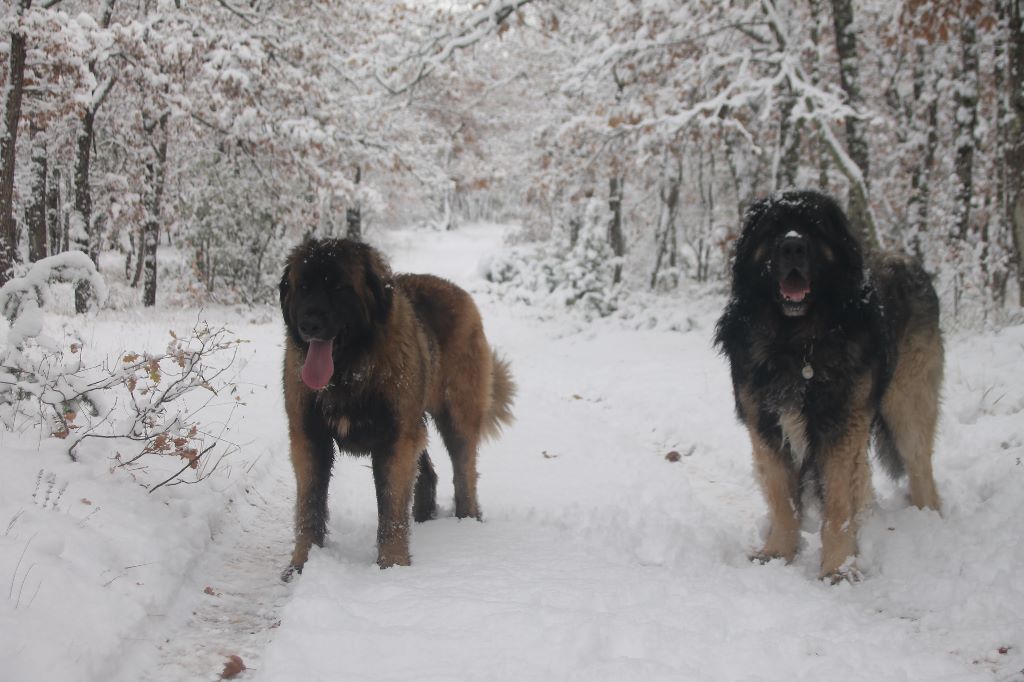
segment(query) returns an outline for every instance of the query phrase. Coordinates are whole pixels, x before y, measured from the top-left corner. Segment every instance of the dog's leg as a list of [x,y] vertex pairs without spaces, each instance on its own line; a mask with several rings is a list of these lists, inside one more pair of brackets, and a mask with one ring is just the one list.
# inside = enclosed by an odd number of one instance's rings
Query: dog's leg
[[752,445],[754,463],[756,474],[769,508],[770,520],[770,532],[763,548],[751,558],[763,562],[775,558],[782,558],[789,563],[794,557],[798,548],[800,525],[797,495],[797,473],[792,465],[763,439],[754,425],[749,429]]
[[921,332],[912,335],[901,345],[898,365],[882,401],[882,417],[896,451],[908,476],[912,503],[919,508],[940,509],[940,500],[933,477],[932,458],[939,407],[939,395],[943,371],[943,349],[940,335],[937,329],[931,333]]
[[387,453],[374,453],[372,460],[378,507],[378,564],[381,568],[410,564],[409,542],[410,506],[417,469],[418,456],[425,443],[425,428],[419,426],[423,432],[411,437],[399,437],[393,449]]
[[871,473],[867,449],[871,421],[866,410],[853,410],[846,423],[844,431],[840,432],[833,442],[826,444],[820,460],[823,506],[821,578],[834,582],[857,577],[857,568],[850,562],[857,552],[857,536],[862,514],[872,499]]
[[417,477],[414,491],[413,512],[413,517],[416,522],[423,522],[433,519],[436,513],[436,487],[438,479],[427,451],[425,450],[419,455],[419,472]]
[[455,498],[455,514],[457,518],[480,518],[480,511],[477,498],[477,480],[478,476],[476,463],[479,435],[472,439],[468,438],[461,427],[447,410],[435,421],[452,461]]
[[476,464],[477,452],[476,442],[471,443],[460,436],[456,435],[450,438],[445,438],[446,446],[450,452],[453,468],[453,479],[455,495],[455,514],[457,518],[471,518],[480,519],[481,515],[477,495],[477,482],[478,476]]
[[293,401],[286,395],[289,423],[290,453],[296,480],[295,545],[290,565],[283,576],[287,580],[293,571],[301,572],[312,545],[322,546],[325,538],[328,515],[328,491],[334,454],[332,437],[323,420],[310,400],[304,399]]

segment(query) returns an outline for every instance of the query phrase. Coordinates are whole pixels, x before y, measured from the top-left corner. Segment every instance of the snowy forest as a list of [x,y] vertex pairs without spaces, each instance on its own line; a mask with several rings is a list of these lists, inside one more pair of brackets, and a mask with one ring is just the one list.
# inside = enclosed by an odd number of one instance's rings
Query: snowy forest
[[[757,197],[787,186],[823,187],[843,198],[866,245],[914,251],[941,277],[942,291],[955,316],[985,317],[1019,310],[1024,292],[1024,212],[1021,195],[1024,52],[1019,4],[1008,0],[665,2],[492,1],[479,3],[185,2],[15,0],[3,10],[4,55],[0,185],[0,282],[47,255],[78,249],[99,265],[101,254],[116,254],[116,275],[138,292],[125,301],[153,305],[161,293],[157,265],[171,249],[174,275],[190,280],[194,301],[272,301],[277,265],[288,246],[304,235],[352,235],[414,221],[454,230],[461,220],[516,220],[524,226],[522,240],[555,240],[546,253],[561,261],[584,232],[603,259],[615,258],[611,281],[633,290],[674,288],[683,280],[720,280],[744,207]],[[531,277],[507,262],[495,278]],[[87,306],[88,291],[79,291],[78,308]]]
[[[0,27],[0,681],[179,682],[187,680],[583,680],[765,680],[1024,682],[1024,542],[1024,89],[1023,0],[2,0]],[[744,423],[729,361],[715,346],[716,325],[728,301],[735,247],[749,206],[791,187],[834,195],[866,253],[902,252],[922,260],[940,300],[930,342],[902,355],[927,360],[935,425],[933,504],[917,509],[906,480],[891,481],[862,442],[865,502],[843,571],[824,574],[823,507],[802,487],[801,528],[787,528],[787,552],[757,552],[773,537],[762,461]],[[460,514],[457,474],[444,445],[466,446],[415,405],[411,422],[428,429],[415,487],[436,467],[434,510],[405,523],[406,555],[381,571],[376,459],[335,453],[352,424],[345,413],[332,422],[319,528],[298,564],[303,473],[287,391],[305,382],[318,405],[349,399],[333,380],[337,336],[296,349],[286,305],[286,258],[309,237],[351,237],[345,246],[383,259],[363,284],[383,326],[395,296],[412,298],[405,272],[444,277],[451,308],[480,314],[492,365],[502,367],[503,416],[466,475],[480,491],[478,513]],[[793,360],[798,386],[838,386],[812,353],[833,342],[841,362],[888,363],[890,347],[859,353],[840,327],[824,327]],[[780,446],[797,459],[820,445],[801,416],[779,414]],[[853,297],[888,324],[903,313],[872,298],[879,276],[857,266]],[[320,356],[322,382],[313,388],[294,353]],[[408,373],[384,371],[396,396],[414,396]],[[437,330],[417,347],[437,366]],[[427,325],[420,309],[405,318],[417,340]],[[906,370],[901,386],[923,384],[925,371]],[[858,398],[835,389],[837,413]],[[804,429],[800,455],[786,428]]]

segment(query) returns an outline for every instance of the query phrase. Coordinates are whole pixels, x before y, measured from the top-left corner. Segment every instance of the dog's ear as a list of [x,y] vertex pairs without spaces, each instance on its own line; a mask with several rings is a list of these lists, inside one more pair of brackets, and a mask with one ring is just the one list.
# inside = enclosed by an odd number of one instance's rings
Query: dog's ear
[[756,228],[765,216],[771,204],[771,197],[764,197],[750,204],[744,213],[740,233],[735,241],[732,257],[732,268],[735,280],[739,278],[739,271],[746,266],[753,255],[753,252],[758,241],[755,237]]
[[764,216],[771,204],[771,197],[764,197],[755,201],[749,205],[744,213],[741,236],[754,229],[754,228]]
[[290,265],[286,263],[279,285],[279,295],[282,312],[287,316],[287,303],[290,291]]
[[371,253],[367,251],[364,266],[366,286],[374,300],[372,308],[372,313],[376,322],[381,323],[385,322],[390,312],[393,296],[391,277],[387,267],[382,264],[379,259],[374,257]]

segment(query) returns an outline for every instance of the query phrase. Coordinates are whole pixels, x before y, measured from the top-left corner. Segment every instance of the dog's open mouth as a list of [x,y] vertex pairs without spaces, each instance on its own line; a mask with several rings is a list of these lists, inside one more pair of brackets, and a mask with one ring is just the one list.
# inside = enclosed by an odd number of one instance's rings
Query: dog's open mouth
[[803,301],[810,292],[810,282],[804,277],[797,270],[793,270],[780,284],[780,291],[785,301],[799,302]]
[[327,386],[334,372],[333,353],[333,339],[327,340],[310,340],[306,358],[301,371],[301,378],[308,387],[314,390],[320,390]]
[[810,281],[794,268],[779,284],[784,312],[788,315],[795,316],[801,315],[805,312],[808,297],[811,292]]

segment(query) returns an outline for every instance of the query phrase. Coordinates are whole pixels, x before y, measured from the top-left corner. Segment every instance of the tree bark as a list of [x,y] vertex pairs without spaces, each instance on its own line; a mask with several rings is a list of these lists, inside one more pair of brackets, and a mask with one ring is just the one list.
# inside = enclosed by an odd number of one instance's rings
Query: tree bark
[[[822,0],[809,0],[811,18],[809,34],[811,43],[814,47],[816,56],[821,54],[822,8]],[[829,157],[819,140],[814,146],[818,169],[818,187],[824,191],[828,188],[829,166]],[[812,84],[819,85],[821,81],[820,66],[822,60],[812,59],[810,66],[810,76]]]
[[47,149],[45,140],[40,128],[34,124],[31,127],[31,192],[29,204],[26,210],[26,221],[28,229],[29,247],[29,262],[35,262],[47,257],[47,211],[46,207],[47,195]]
[[[611,212],[611,217],[608,230],[608,241],[616,257],[621,259],[624,255],[625,247],[622,225],[622,204],[624,175],[616,174],[609,179],[609,208]],[[617,262],[614,271],[613,283],[617,284],[621,281],[622,263]]]
[[863,99],[860,87],[857,47],[857,40],[853,27],[853,11],[852,0],[832,0],[833,20],[840,75],[840,84],[854,113],[845,118],[845,128],[848,154],[859,169],[863,180],[863,188],[851,187],[848,211],[851,225],[867,251],[877,250],[879,243],[875,233],[869,205],[869,150],[862,123],[857,116],[863,105]]
[[1019,304],[1024,306],[1024,186],[1024,91],[1024,35],[1022,31],[1022,8],[1020,2],[1010,2],[1007,45],[1008,57],[1008,72],[1007,85],[1010,95],[1009,108],[1010,112],[1007,127],[1007,143],[1005,148],[1007,204],[1008,216],[1013,239],[1019,292]]
[[952,236],[962,240],[966,239],[970,229],[971,204],[973,197],[973,169],[975,142],[975,132],[978,114],[979,72],[979,61],[977,40],[976,13],[972,11],[973,0],[967,0],[961,8],[961,78],[956,90],[955,139],[956,150],[955,167],[957,182],[955,197],[956,208]]
[[[357,196],[353,201],[352,205],[346,209],[346,237],[355,241],[362,241],[361,216],[361,203]],[[355,169],[354,183],[357,191],[361,182],[361,166],[357,165]]]
[[156,121],[145,125],[147,132],[152,136],[156,136],[153,157],[146,163],[147,193],[145,198],[146,220],[143,227],[142,241],[143,301],[145,307],[155,306],[157,286],[157,254],[159,239],[160,217],[162,199],[164,188],[167,153],[167,138],[166,127],[169,114],[164,112]]
[[19,18],[19,26],[11,35],[7,83],[4,89],[3,118],[4,127],[0,134],[0,215],[0,286],[12,278],[17,251],[18,233],[13,204],[16,143],[24,89],[24,76],[26,57],[26,36],[19,32],[21,20],[31,4],[31,0],[18,0],[16,12]]
[[[95,113],[92,107],[87,107],[82,119],[82,123],[77,136],[77,149],[74,179],[74,214],[71,238],[75,249],[87,253],[94,264],[98,264],[98,240],[94,239],[91,214],[92,202],[90,183],[91,150],[93,142]],[[75,304],[77,313],[87,312],[93,291],[86,282],[80,282],[75,289]]]
[[49,249],[49,254],[57,254],[66,250],[66,245],[63,238],[64,233],[61,206],[61,173],[59,168],[53,168],[47,181],[46,194],[46,222],[48,227]]
[[913,78],[913,102],[911,106],[923,103],[925,113],[923,123],[918,116],[913,116],[910,125],[917,130],[917,143],[914,147],[914,155],[917,160],[913,168],[911,180],[911,195],[908,201],[908,225],[911,248],[919,259],[923,256],[922,238],[927,229],[927,221],[931,190],[930,175],[934,165],[935,151],[938,145],[938,94],[929,88],[927,80],[928,68],[928,56],[922,43],[917,45]]
[[[100,240],[92,219],[92,201],[90,181],[91,163],[91,151],[94,145],[95,129],[95,117],[98,110],[113,84],[113,78],[98,86],[83,114],[81,127],[78,131],[74,181],[74,194],[75,198],[72,237],[75,249],[85,252],[98,267]],[[93,293],[91,287],[85,282],[80,282],[75,289],[76,313],[83,313],[88,309]],[[99,23],[102,28],[109,27],[112,17],[114,0],[105,0],[102,7]],[[89,65],[90,72],[96,76],[96,62],[92,61]]]
[[776,151],[776,165],[773,180],[775,190],[796,186],[800,157],[799,153],[802,129],[802,122],[792,120],[792,112],[798,100],[790,89],[784,97],[781,107],[780,116],[778,147]]
[[677,244],[676,233],[676,223],[681,180],[681,161],[673,154],[667,151],[659,186],[660,212],[656,237],[656,252],[654,268],[651,275],[650,284],[651,289],[657,288],[659,276],[662,268],[666,261],[669,267],[675,267],[675,253]]

